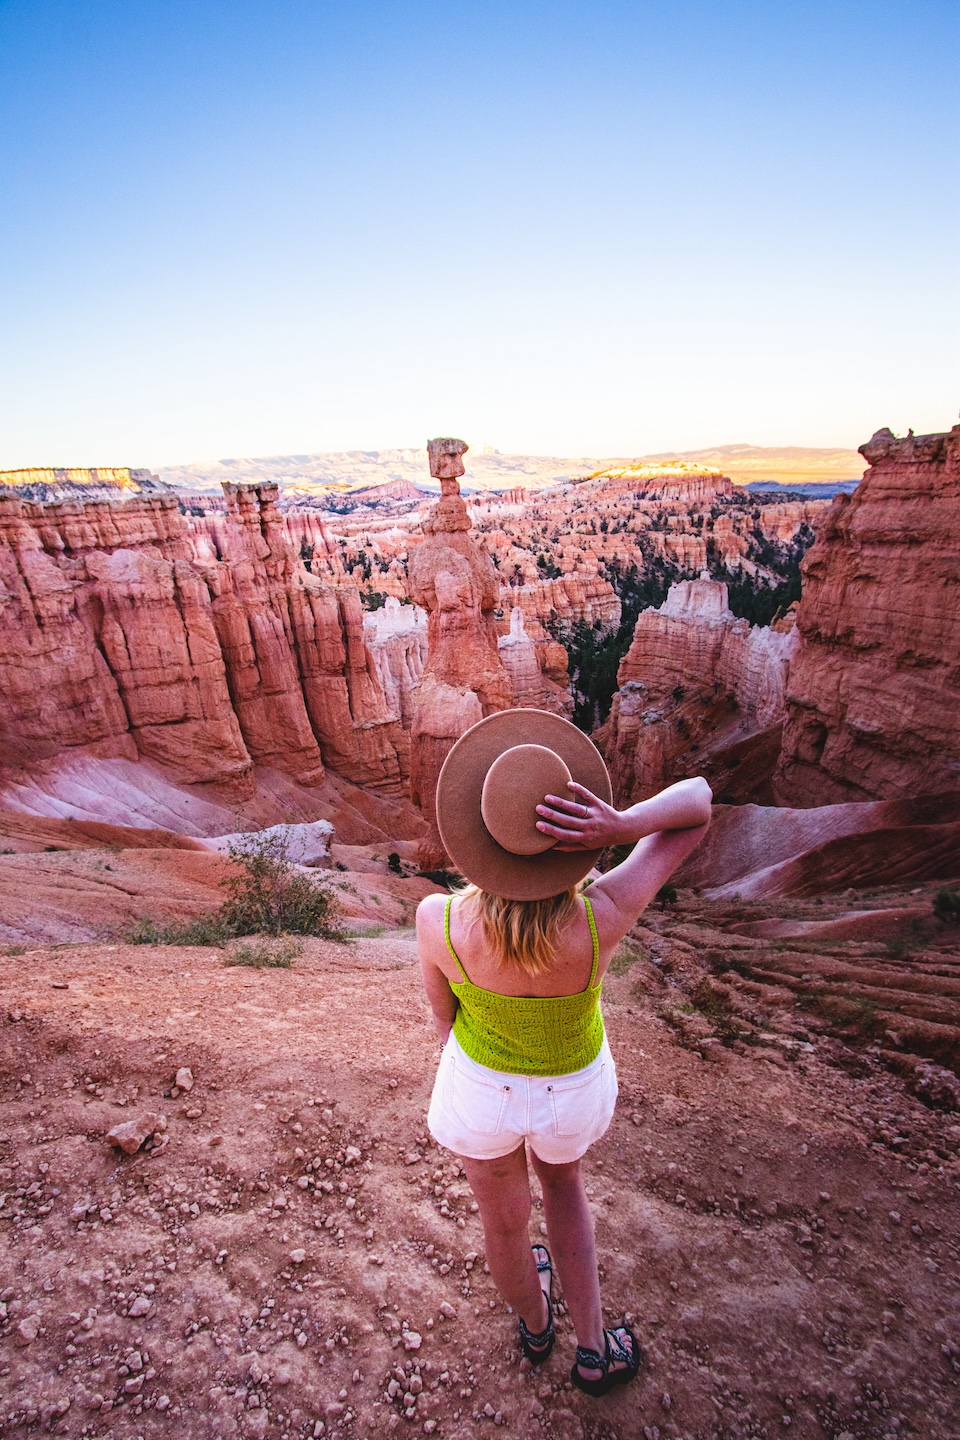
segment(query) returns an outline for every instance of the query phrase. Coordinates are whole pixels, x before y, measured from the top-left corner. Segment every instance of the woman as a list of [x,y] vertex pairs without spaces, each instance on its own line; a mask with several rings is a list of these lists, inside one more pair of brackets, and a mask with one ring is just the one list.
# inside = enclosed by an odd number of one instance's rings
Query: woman
[[[542,1187],[545,1224],[578,1343],[571,1380],[594,1397],[634,1378],[641,1358],[637,1338],[626,1325],[603,1329],[593,1224],[581,1174],[580,1158],[609,1125],[617,1094],[614,1064],[604,1035],[599,1000],[604,973],[620,940],[707,828],[712,792],[704,779],[687,780],[621,812],[612,807],[607,770],[591,741],[568,722],[536,710],[513,710],[489,717],[463,736],[446,759],[437,790],[438,827],[455,866],[473,883],[457,896],[430,895],[418,908],[417,929],[424,984],[443,1050],[427,1122],[436,1140],[459,1155],[480,1209],[488,1268],[502,1296],[518,1316],[521,1348],[534,1365],[545,1361],[554,1344],[551,1252],[529,1242],[530,1189],[525,1148]],[[628,857],[580,893],[581,883],[606,846],[635,844]]]

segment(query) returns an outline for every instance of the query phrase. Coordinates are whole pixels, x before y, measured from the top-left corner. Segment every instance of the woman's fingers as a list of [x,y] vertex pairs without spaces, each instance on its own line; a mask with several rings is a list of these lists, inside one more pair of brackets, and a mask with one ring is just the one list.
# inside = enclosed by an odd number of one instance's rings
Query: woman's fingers
[[574,781],[570,781],[567,786],[587,802],[591,802],[599,805],[602,803],[597,796],[584,786]]
[[566,815],[583,817],[587,808],[583,802],[547,794],[542,805],[537,807],[539,813],[543,813],[544,809],[548,807]]

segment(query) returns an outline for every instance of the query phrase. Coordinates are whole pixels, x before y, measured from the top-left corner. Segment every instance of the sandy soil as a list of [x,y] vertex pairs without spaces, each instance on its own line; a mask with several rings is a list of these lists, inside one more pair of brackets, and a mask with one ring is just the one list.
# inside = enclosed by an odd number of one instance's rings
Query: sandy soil
[[[955,1440],[960,1434],[956,1118],[928,1109],[870,1057],[844,1069],[829,1046],[778,1038],[709,1060],[685,1040],[647,976],[650,961],[622,962],[606,986],[606,1018],[621,1076],[618,1116],[587,1162],[609,1322],[631,1314],[645,1353],[640,1379],[597,1403],[568,1387],[573,1337],[561,1313],[555,1356],[537,1373],[519,1362],[513,1322],[484,1272],[482,1231],[455,1159],[431,1144],[423,1123],[437,1048],[424,1017],[410,931],[344,944],[308,941],[292,970],[228,968],[217,950],[85,945],[9,950],[0,960],[1,1116],[0,1432],[109,1437],[431,1434],[447,1437],[544,1434],[564,1440],[720,1440],[778,1436]],[[150,1110],[167,1115],[163,1153],[124,1156],[104,1141],[110,1126]],[[910,1135],[909,1156],[881,1141],[880,1119],[894,1113]],[[196,1080],[190,1093],[170,1093],[176,1069],[187,1064]]]

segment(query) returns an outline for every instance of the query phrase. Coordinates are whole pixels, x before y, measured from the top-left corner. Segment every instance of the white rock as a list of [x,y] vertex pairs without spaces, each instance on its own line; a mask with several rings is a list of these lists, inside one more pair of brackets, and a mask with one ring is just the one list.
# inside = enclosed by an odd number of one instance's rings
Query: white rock
[[295,864],[307,866],[327,865],[330,860],[330,842],[333,835],[333,826],[328,820],[318,820],[313,822],[275,826],[252,832],[241,832],[203,839],[202,843],[212,849],[225,853],[232,847],[242,849],[254,842],[277,836],[285,843],[287,858]]

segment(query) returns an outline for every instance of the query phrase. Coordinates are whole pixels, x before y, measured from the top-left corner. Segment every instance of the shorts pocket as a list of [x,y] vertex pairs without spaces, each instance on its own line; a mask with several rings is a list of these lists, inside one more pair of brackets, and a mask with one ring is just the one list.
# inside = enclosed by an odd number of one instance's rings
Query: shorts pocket
[[607,1065],[605,1061],[587,1076],[555,1080],[547,1087],[550,1096],[553,1124],[553,1132],[556,1137],[574,1137],[589,1131],[596,1125],[604,1090]]
[[457,1063],[455,1058],[451,1057],[452,1083],[449,1095],[449,1104],[454,1117],[471,1132],[479,1135],[494,1136],[499,1134],[502,1127],[505,1107],[510,1094],[510,1086],[483,1077]]

